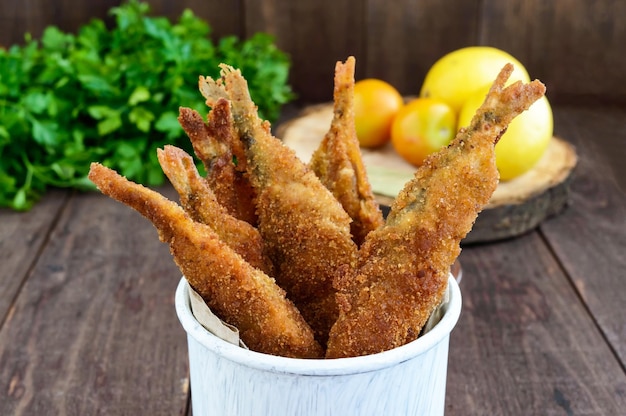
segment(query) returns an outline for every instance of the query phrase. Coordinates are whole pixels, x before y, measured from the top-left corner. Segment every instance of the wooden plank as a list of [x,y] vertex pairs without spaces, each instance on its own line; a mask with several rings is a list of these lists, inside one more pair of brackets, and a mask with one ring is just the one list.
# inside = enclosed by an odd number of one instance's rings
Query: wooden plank
[[578,176],[582,178],[592,174],[594,181],[605,182],[605,192],[612,193],[618,190],[623,195],[626,191],[626,145],[626,131],[624,121],[626,117],[626,107],[612,106],[557,106],[554,110],[556,133],[567,135],[568,139],[578,148],[578,152],[583,160],[581,165],[578,169]]
[[45,196],[28,212],[18,212],[7,209],[0,210],[0,266],[0,323],[3,321],[9,310],[13,301],[21,287],[34,263],[38,258],[42,246],[47,243],[51,229],[68,196],[68,192],[55,190],[50,192]]
[[166,0],[150,0],[146,2],[151,6],[151,15],[168,16],[173,22],[177,22],[182,13],[186,9],[190,9],[197,16],[208,22],[211,28],[211,34],[213,39],[218,39],[226,35],[235,35],[241,38],[245,37],[244,29],[241,23],[242,19],[242,0],[230,1],[223,1],[187,0],[174,2]]
[[[334,69],[336,61],[344,60],[350,55],[363,56],[364,23],[362,18],[364,11],[363,1],[337,0],[304,1],[274,0],[260,2],[253,0],[245,1],[245,15],[246,33],[251,34],[258,31],[267,32],[277,37],[277,46],[290,55],[293,63],[290,75],[290,83],[299,96],[300,100],[311,102],[326,101],[332,96]],[[357,71],[362,70],[357,62]]]
[[[626,14],[626,3],[615,1],[566,0],[557,2],[546,2],[538,0],[486,1],[473,1],[402,0],[391,3],[383,0],[292,1],[286,0],[224,2],[197,0],[170,2],[163,0],[149,0],[153,13],[177,19],[184,8],[188,7],[211,24],[215,38],[232,33],[244,38],[259,30],[275,34],[279,47],[291,54],[294,64],[290,80],[304,102],[328,101],[327,89],[332,87],[332,70],[334,63],[352,54],[358,58],[357,78],[373,76],[385,79],[398,87],[403,94],[416,94],[427,70],[440,56],[454,49],[471,44],[488,44],[507,50],[520,59],[528,68],[532,76],[544,80],[548,86],[548,95],[556,102],[587,101],[626,102],[626,85],[621,81],[626,62],[626,54],[622,53],[626,35],[626,25],[620,24],[620,18]],[[53,24],[72,32],[95,16],[111,22],[108,10],[121,2],[116,0],[78,1],[7,0],[0,3],[0,46],[21,43],[25,32],[31,32],[37,39],[47,25]]]
[[540,0],[517,0],[509,1],[489,0],[483,2],[480,35],[480,43],[499,47],[508,51],[518,58],[528,69],[532,78],[542,79],[548,87],[548,97],[555,102],[587,102],[591,99],[606,102],[626,102],[626,85],[623,81],[623,73],[626,66],[626,54],[622,53],[626,35],[626,25],[618,23],[626,13],[626,2],[608,1],[567,0],[555,2],[547,2]]
[[446,416],[476,414],[503,415],[621,414],[626,405],[626,375],[611,352],[575,291],[538,234],[534,232],[519,238],[495,244],[475,246],[464,249],[460,258],[463,270],[461,285],[463,308],[461,319],[451,335]]
[[171,258],[167,246],[159,242],[156,231],[149,222],[127,207],[96,192],[75,197],[65,209],[45,250],[15,304],[11,314],[0,331],[0,397],[0,414],[23,415],[149,414],[154,415],[185,415],[189,394],[186,336],[177,319],[174,308],[174,292],[181,275]]
[[622,365],[626,367],[626,315],[622,312],[626,301],[626,291],[615,288],[623,288],[626,264],[626,166],[623,162],[626,158],[626,132],[624,128],[626,109],[606,108],[585,109],[574,107],[556,111],[556,126],[576,145],[580,161],[571,186],[571,204],[564,214],[544,223],[541,229],[595,319],[621,360]]
[[[47,26],[54,25],[65,31],[74,32],[82,25],[94,18],[99,18],[109,22],[113,22],[113,17],[108,14],[110,9],[124,3],[118,0],[93,0],[89,2],[70,0],[60,0],[53,2],[38,0],[28,0],[24,1],[9,0],[0,2],[0,25],[3,29],[0,33],[0,45],[22,44],[25,32],[30,32],[34,38],[39,38]],[[150,7],[150,15],[157,16],[166,16],[174,22],[178,21],[184,9],[189,8],[198,16],[208,21],[212,29],[212,35],[214,39],[227,35],[243,36],[241,1],[215,2],[217,1],[189,0],[173,2],[165,0],[146,0]]]
[[87,2],[72,0],[59,0],[52,2],[44,0],[3,0],[0,4],[0,46],[7,46],[23,43],[25,33],[29,32],[35,39],[39,38],[47,26],[54,25],[64,31],[75,32],[79,26],[87,22],[92,18],[96,17],[109,20],[107,13],[110,8],[119,4],[120,0],[94,0]]
[[396,86],[403,95],[418,95],[428,69],[441,57],[446,53],[461,47],[476,43],[476,33],[480,17],[478,14],[480,1],[476,0],[469,1],[459,0],[452,1],[424,0],[418,2],[407,0],[390,2],[383,0],[369,0],[367,4],[366,17],[366,36],[365,59],[361,59],[361,65],[365,64],[365,76],[383,79]]

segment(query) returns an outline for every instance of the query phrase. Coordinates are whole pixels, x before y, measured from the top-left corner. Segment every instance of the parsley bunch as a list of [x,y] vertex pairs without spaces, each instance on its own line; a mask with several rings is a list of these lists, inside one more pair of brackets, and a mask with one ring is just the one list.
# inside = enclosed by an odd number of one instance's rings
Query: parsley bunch
[[34,40],[27,35],[25,45],[0,50],[0,205],[18,210],[28,210],[50,186],[90,189],[94,186],[86,177],[91,161],[99,161],[135,181],[149,185],[163,184],[164,176],[158,162],[155,149],[166,144],[173,144],[191,151],[190,143],[177,121],[179,106],[190,107],[205,115],[208,111],[198,90],[198,75],[219,76],[219,64],[223,62],[240,69],[248,81],[251,96],[259,108],[259,115],[273,122],[278,116],[282,105],[294,97],[287,81],[290,62],[286,54],[277,49],[270,35],[259,33],[244,41],[231,36],[211,42],[209,25],[187,9],[175,24],[163,17],[148,17],[149,5],[138,0],[131,0],[121,6],[110,9],[116,23],[109,29],[102,20],[96,19],[81,27],[76,35],[64,33],[54,26],[46,28],[40,41]]

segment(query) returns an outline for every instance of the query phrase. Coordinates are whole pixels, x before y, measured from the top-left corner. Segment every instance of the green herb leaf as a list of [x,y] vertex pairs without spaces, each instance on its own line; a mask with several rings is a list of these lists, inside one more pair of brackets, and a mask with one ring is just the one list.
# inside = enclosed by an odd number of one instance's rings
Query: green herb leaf
[[136,0],[129,0],[109,11],[115,22],[110,28],[98,18],[80,27],[75,36],[52,26],[45,29],[40,41],[26,35],[23,45],[0,50],[0,205],[19,210],[28,210],[49,187],[73,187],[81,189],[95,189],[87,178],[90,162],[98,161],[119,171],[130,179],[148,185],[159,185],[166,180],[156,157],[156,149],[170,143],[193,153],[190,142],[177,121],[179,106],[190,107],[204,114],[208,111],[197,88],[198,75],[219,76],[219,64],[223,62],[240,69],[248,81],[251,95],[259,109],[259,114],[270,121],[276,120],[283,104],[295,97],[287,82],[290,63],[288,56],[275,47],[272,36],[259,33],[244,41],[231,36],[212,42],[210,25],[186,9],[176,22],[157,16],[148,16],[149,4]]
[[127,103],[132,106],[136,105],[139,103],[149,100],[151,96],[150,91],[146,87],[142,86],[137,86],[131,94]]

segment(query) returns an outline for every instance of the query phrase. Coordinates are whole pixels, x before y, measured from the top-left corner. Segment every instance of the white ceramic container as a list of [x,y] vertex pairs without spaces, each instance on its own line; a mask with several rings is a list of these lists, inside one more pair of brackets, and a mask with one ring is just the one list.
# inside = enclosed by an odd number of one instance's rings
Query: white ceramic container
[[181,279],[176,292],[175,303],[178,317],[188,336],[189,361],[193,416],[278,416],[282,415],[313,416],[335,415],[340,416],[395,415],[399,416],[418,415],[438,416],[444,413],[449,337],[460,316],[462,302],[458,285],[454,278],[449,277],[449,304],[440,322],[429,332],[412,342],[392,350],[368,356],[327,360],[311,360],[280,357],[254,352],[226,342],[208,332],[192,315],[189,297],[189,286],[185,279]]

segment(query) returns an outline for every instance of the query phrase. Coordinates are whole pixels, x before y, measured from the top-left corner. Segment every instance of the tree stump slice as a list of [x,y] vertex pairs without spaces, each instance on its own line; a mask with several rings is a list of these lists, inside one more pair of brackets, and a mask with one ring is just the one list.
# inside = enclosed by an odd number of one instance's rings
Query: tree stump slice
[[[464,240],[463,244],[495,241],[518,236],[534,229],[544,220],[563,211],[569,202],[569,187],[577,159],[576,151],[573,146],[561,138],[553,137],[544,155],[532,169],[519,177],[499,184],[489,203],[479,215],[472,230]],[[412,178],[416,168],[404,160],[396,153],[390,143],[378,149],[362,149],[363,160],[373,191],[385,212],[406,182]],[[300,159],[307,163],[329,128],[333,113],[332,103],[325,103],[305,108],[300,115],[278,127],[276,134],[288,146],[292,148]]]

